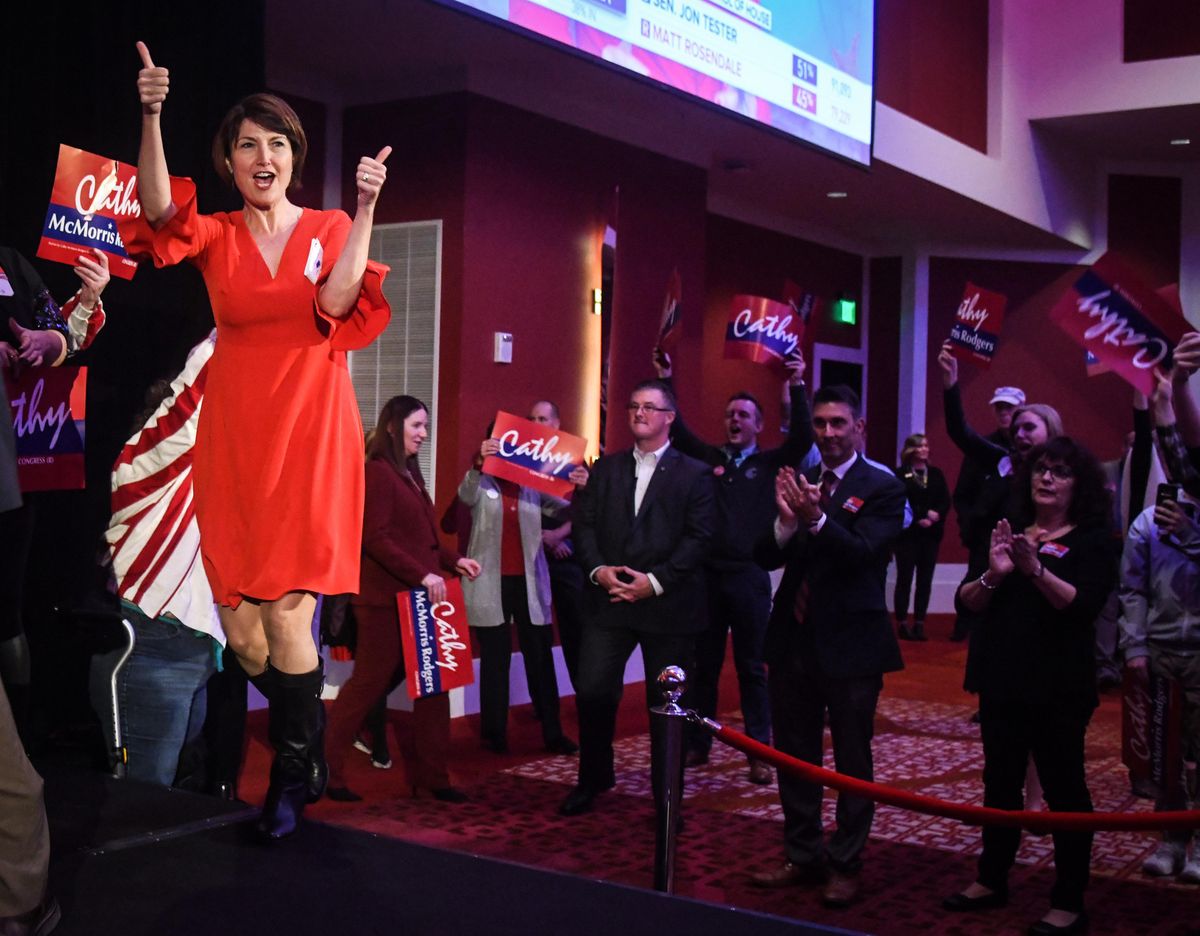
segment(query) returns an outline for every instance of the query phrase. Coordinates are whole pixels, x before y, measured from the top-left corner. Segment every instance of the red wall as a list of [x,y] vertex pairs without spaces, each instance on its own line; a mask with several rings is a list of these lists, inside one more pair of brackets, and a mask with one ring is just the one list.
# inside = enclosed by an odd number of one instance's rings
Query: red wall
[[875,88],[877,100],[975,149],[987,152],[988,0],[879,0],[877,8]]
[[1200,54],[1200,5],[1193,0],[1124,0],[1124,61],[1130,62],[1196,55]]
[[[960,367],[960,384],[968,421],[984,435],[996,427],[988,403],[996,386],[1013,385],[1023,388],[1029,402],[1046,402],[1060,410],[1066,433],[1083,441],[1101,460],[1120,456],[1124,437],[1132,425],[1132,389],[1113,373],[1087,378],[1082,349],[1047,318],[1050,309],[1077,277],[1080,269],[1071,265],[933,258],[930,264],[927,423],[932,462],[943,468],[952,487],[962,458],[946,434],[943,415],[941,372],[935,360],[942,336],[948,335],[966,280],[1009,297],[1001,340],[991,367],[985,370],[965,363]],[[964,561],[953,516],[942,551],[942,561]]]

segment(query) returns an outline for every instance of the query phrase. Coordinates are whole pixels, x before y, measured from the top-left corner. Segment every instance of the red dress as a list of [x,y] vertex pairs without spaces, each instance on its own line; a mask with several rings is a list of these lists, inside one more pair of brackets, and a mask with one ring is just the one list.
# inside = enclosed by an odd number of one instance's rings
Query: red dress
[[[209,370],[195,449],[195,506],[204,564],[217,602],[236,607],[244,597],[272,601],[292,590],[334,594],[358,591],[364,494],[363,435],[345,352],[366,346],[386,328],[391,311],[380,289],[388,267],[369,261],[357,304],[339,320],[326,315],[317,307],[317,293],[344,246],[351,223],[345,212],[304,210],[284,250],[274,279],[239,211],[205,216],[196,211],[194,183],[172,178],[172,194],[178,213],[156,232],[140,218],[120,223],[121,235],[130,253],[148,254],[159,267],[189,260],[203,273],[218,330]],[[315,242],[323,252],[319,274],[314,270]]]

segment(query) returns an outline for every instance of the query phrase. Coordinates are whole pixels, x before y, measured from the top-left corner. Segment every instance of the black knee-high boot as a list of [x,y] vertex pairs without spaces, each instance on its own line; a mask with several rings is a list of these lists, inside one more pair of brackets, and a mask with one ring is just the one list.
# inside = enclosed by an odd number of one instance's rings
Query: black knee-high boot
[[[326,714],[323,704],[318,713],[318,724],[316,740],[310,749],[309,760],[309,772],[307,782],[307,803],[316,803],[324,793],[328,779],[328,770],[324,749],[324,734],[326,722]],[[267,675],[272,671],[268,663],[268,667],[260,674],[248,679],[270,704],[272,700],[273,682]],[[323,663],[319,663],[318,669],[322,674],[323,681]]]
[[259,833],[274,840],[292,834],[296,829],[305,804],[310,801],[310,780],[314,759],[324,763],[323,753],[314,758],[314,752],[323,745],[324,711],[320,696],[323,679],[323,670],[320,662],[314,670],[303,674],[285,674],[268,665],[267,675],[271,689],[268,736],[275,753],[270,776],[270,784],[258,826]]

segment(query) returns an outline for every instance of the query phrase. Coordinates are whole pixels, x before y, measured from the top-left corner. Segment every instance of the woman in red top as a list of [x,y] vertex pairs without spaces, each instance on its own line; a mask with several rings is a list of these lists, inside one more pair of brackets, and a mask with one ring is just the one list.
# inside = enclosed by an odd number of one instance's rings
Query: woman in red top
[[[351,599],[358,628],[354,670],[351,678],[342,688],[330,713],[329,740],[330,799],[353,802],[361,798],[345,785],[343,766],[358,726],[389,685],[394,673],[404,666],[396,593],[418,586],[426,588],[433,603],[446,599],[445,574],[461,573],[472,579],[479,575],[480,565],[441,545],[433,509],[416,457],[428,436],[428,412],[422,402],[410,396],[396,396],[385,404],[367,450],[362,576],[358,594]],[[414,700],[412,745],[403,745],[407,776],[414,789],[425,789],[441,801],[460,802],[467,797],[450,785],[446,763],[450,729],[449,694],[441,693]]]
[[288,201],[287,190],[298,185],[306,150],[305,134],[292,108],[273,95],[254,94],[236,105],[224,119],[213,143],[214,167],[244,198],[242,211],[204,216],[196,211],[194,183],[168,176],[159,116],[168,90],[168,70],[154,65],[144,44],[137,43],[143,64],[137,81],[143,114],[138,187],[143,216],[120,226],[129,251],[150,255],[158,266],[189,260],[204,273],[219,337],[209,368],[193,463],[195,511],[201,534],[201,554],[232,650],[271,703],[269,736],[276,753],[259,831],[276,839],[293,831],[305,803],[320,796],[324,785],[322,671],[310,631],[317,593],[352,592],[358,587],[363,493],[361,458],[362,430],[347,367],[346,351],[364,347],[385,328],[391,313],[380,289],[386,268],[367,260],[374,208],[386,173],[387,146],[374,159],[363,157],[356,170],[357,208],[353,222],[341,211],[306,211]]

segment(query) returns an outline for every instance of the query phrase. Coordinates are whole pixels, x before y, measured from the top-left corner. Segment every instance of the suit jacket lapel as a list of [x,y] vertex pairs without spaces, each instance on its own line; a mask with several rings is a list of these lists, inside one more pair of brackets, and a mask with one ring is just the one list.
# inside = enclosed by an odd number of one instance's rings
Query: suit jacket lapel
[[[640,509],[634,520],[634,527],[646,514],[648,509],[668,483],[668,478],[672,470],[677,463],[680,456],[676,449],[672,446],[666,450],[657,465],[644,494]],[[632,512],[632,485],[630,508]],[[636,475],[633,483],[636,485]]]
[[834,492],[830,508],[831,519],[835,519],[842,525],[847,525],[853,517],[853,512],[844,509],[847,500],[852,497],[860,496],[864,485],[866,463],[860,454],[839,484]]

